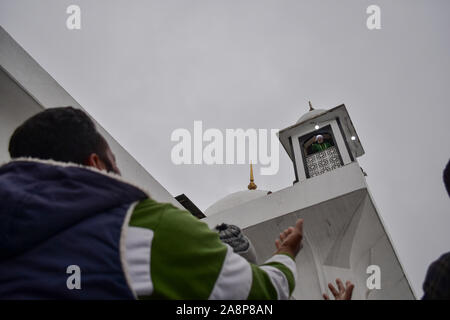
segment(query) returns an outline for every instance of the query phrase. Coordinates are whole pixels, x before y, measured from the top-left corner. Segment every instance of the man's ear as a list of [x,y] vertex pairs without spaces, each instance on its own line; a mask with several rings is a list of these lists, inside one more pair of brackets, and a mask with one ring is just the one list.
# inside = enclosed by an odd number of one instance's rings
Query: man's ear
[[105,163],[104,163],[96,153],[91,153],[93,154],[90,154],[87,160],[87,166],[94,167],[100,170],[107,170]]

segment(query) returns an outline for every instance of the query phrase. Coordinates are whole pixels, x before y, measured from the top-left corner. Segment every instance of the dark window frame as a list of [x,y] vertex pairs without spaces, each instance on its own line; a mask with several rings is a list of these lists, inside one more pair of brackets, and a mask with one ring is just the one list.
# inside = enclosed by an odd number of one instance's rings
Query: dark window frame
[[339,129],[345,144],[346,148],[351,160],[351,162],[354,162],[355,160],[353,155],[348,144],[348,142],[345,135],[342,127],[341,122],[339,118],[337,118],[336,121],[338,125]]
[[298,176],[297,166],[296,164],[295,157],[295,153],[293,148],[292,137],[289,137],[288,140],[289,140],[289,144],[291,151],[291,152],[294,156],[294,161],[292,161],[294,166],[295,180],[293,183],[295,184],[296,183],[299,181]]

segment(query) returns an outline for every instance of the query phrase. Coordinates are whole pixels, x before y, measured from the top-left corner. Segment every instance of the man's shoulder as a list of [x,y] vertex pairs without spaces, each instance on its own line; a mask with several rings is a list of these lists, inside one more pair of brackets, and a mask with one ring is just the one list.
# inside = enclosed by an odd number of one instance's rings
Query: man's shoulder
[[147,198],[136,204],[130,218],[129,226],[136,227],[141,227],[153,229],[156,229],[162,220],[169,221],[176,223],[177,221],[192,222],[196,222],[197,219],[188,212],[180,209],[169,203],[159,202],[150,198]]
[[450,299],[450,251],[442,255],[429,266],[425,280],[423,285],[423,289],[425,294],[424,299]]
[[439,265],[440,268],[445,270],[447,271],[449,276],[450,276],[450,252],[449,252],[442,254],[434,263],[434,264]]

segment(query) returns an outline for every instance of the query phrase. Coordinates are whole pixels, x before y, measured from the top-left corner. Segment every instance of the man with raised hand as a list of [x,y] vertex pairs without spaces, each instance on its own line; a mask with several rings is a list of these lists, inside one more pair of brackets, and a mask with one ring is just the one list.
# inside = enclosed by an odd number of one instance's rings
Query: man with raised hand
[[[156,202],[146,192],[122,179],[113,154],[104,138],[98,133],[93,122],[83,111],[69,107],[48,109],[33,116],[16,129],[10,140],[9,149],[12,160],[0,167],[0,269],[0,299],[263,299],[288,299],[294,290],[296,279],[296,265],[294,260],[301,247],[303,220],[297,221],[296,225],[282,232],[276,242],[276,254],[260,266],[250,263],[219,240],[218,234],[192,215],[169,204]],[[70,270],[78,270],[78,286],[70,286]]]

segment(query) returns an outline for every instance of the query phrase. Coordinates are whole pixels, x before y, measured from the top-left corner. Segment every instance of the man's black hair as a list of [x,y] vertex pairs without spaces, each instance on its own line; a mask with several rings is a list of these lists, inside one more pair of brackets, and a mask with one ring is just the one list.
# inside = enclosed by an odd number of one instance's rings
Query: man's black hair
[[445,170],[444,168],[443,177],[444,183],[449,196],[450,196],[450,159],[449,162],[447,164]]
[[105,164],[108,170],[112,169],[112,165],[106,155],[108,146],[106,141],[97,131],[94,123],[84,111],[70,107],[60,107],[56,108],[47,109],[33,116],[27,120],[15,130],[10,139],[9,146],[9,151],[11,158],[25,157],[29,157],[47,160],[51,159],[56,161],[69,162],[86,165],[89,157],[92,153],[96,153]]

